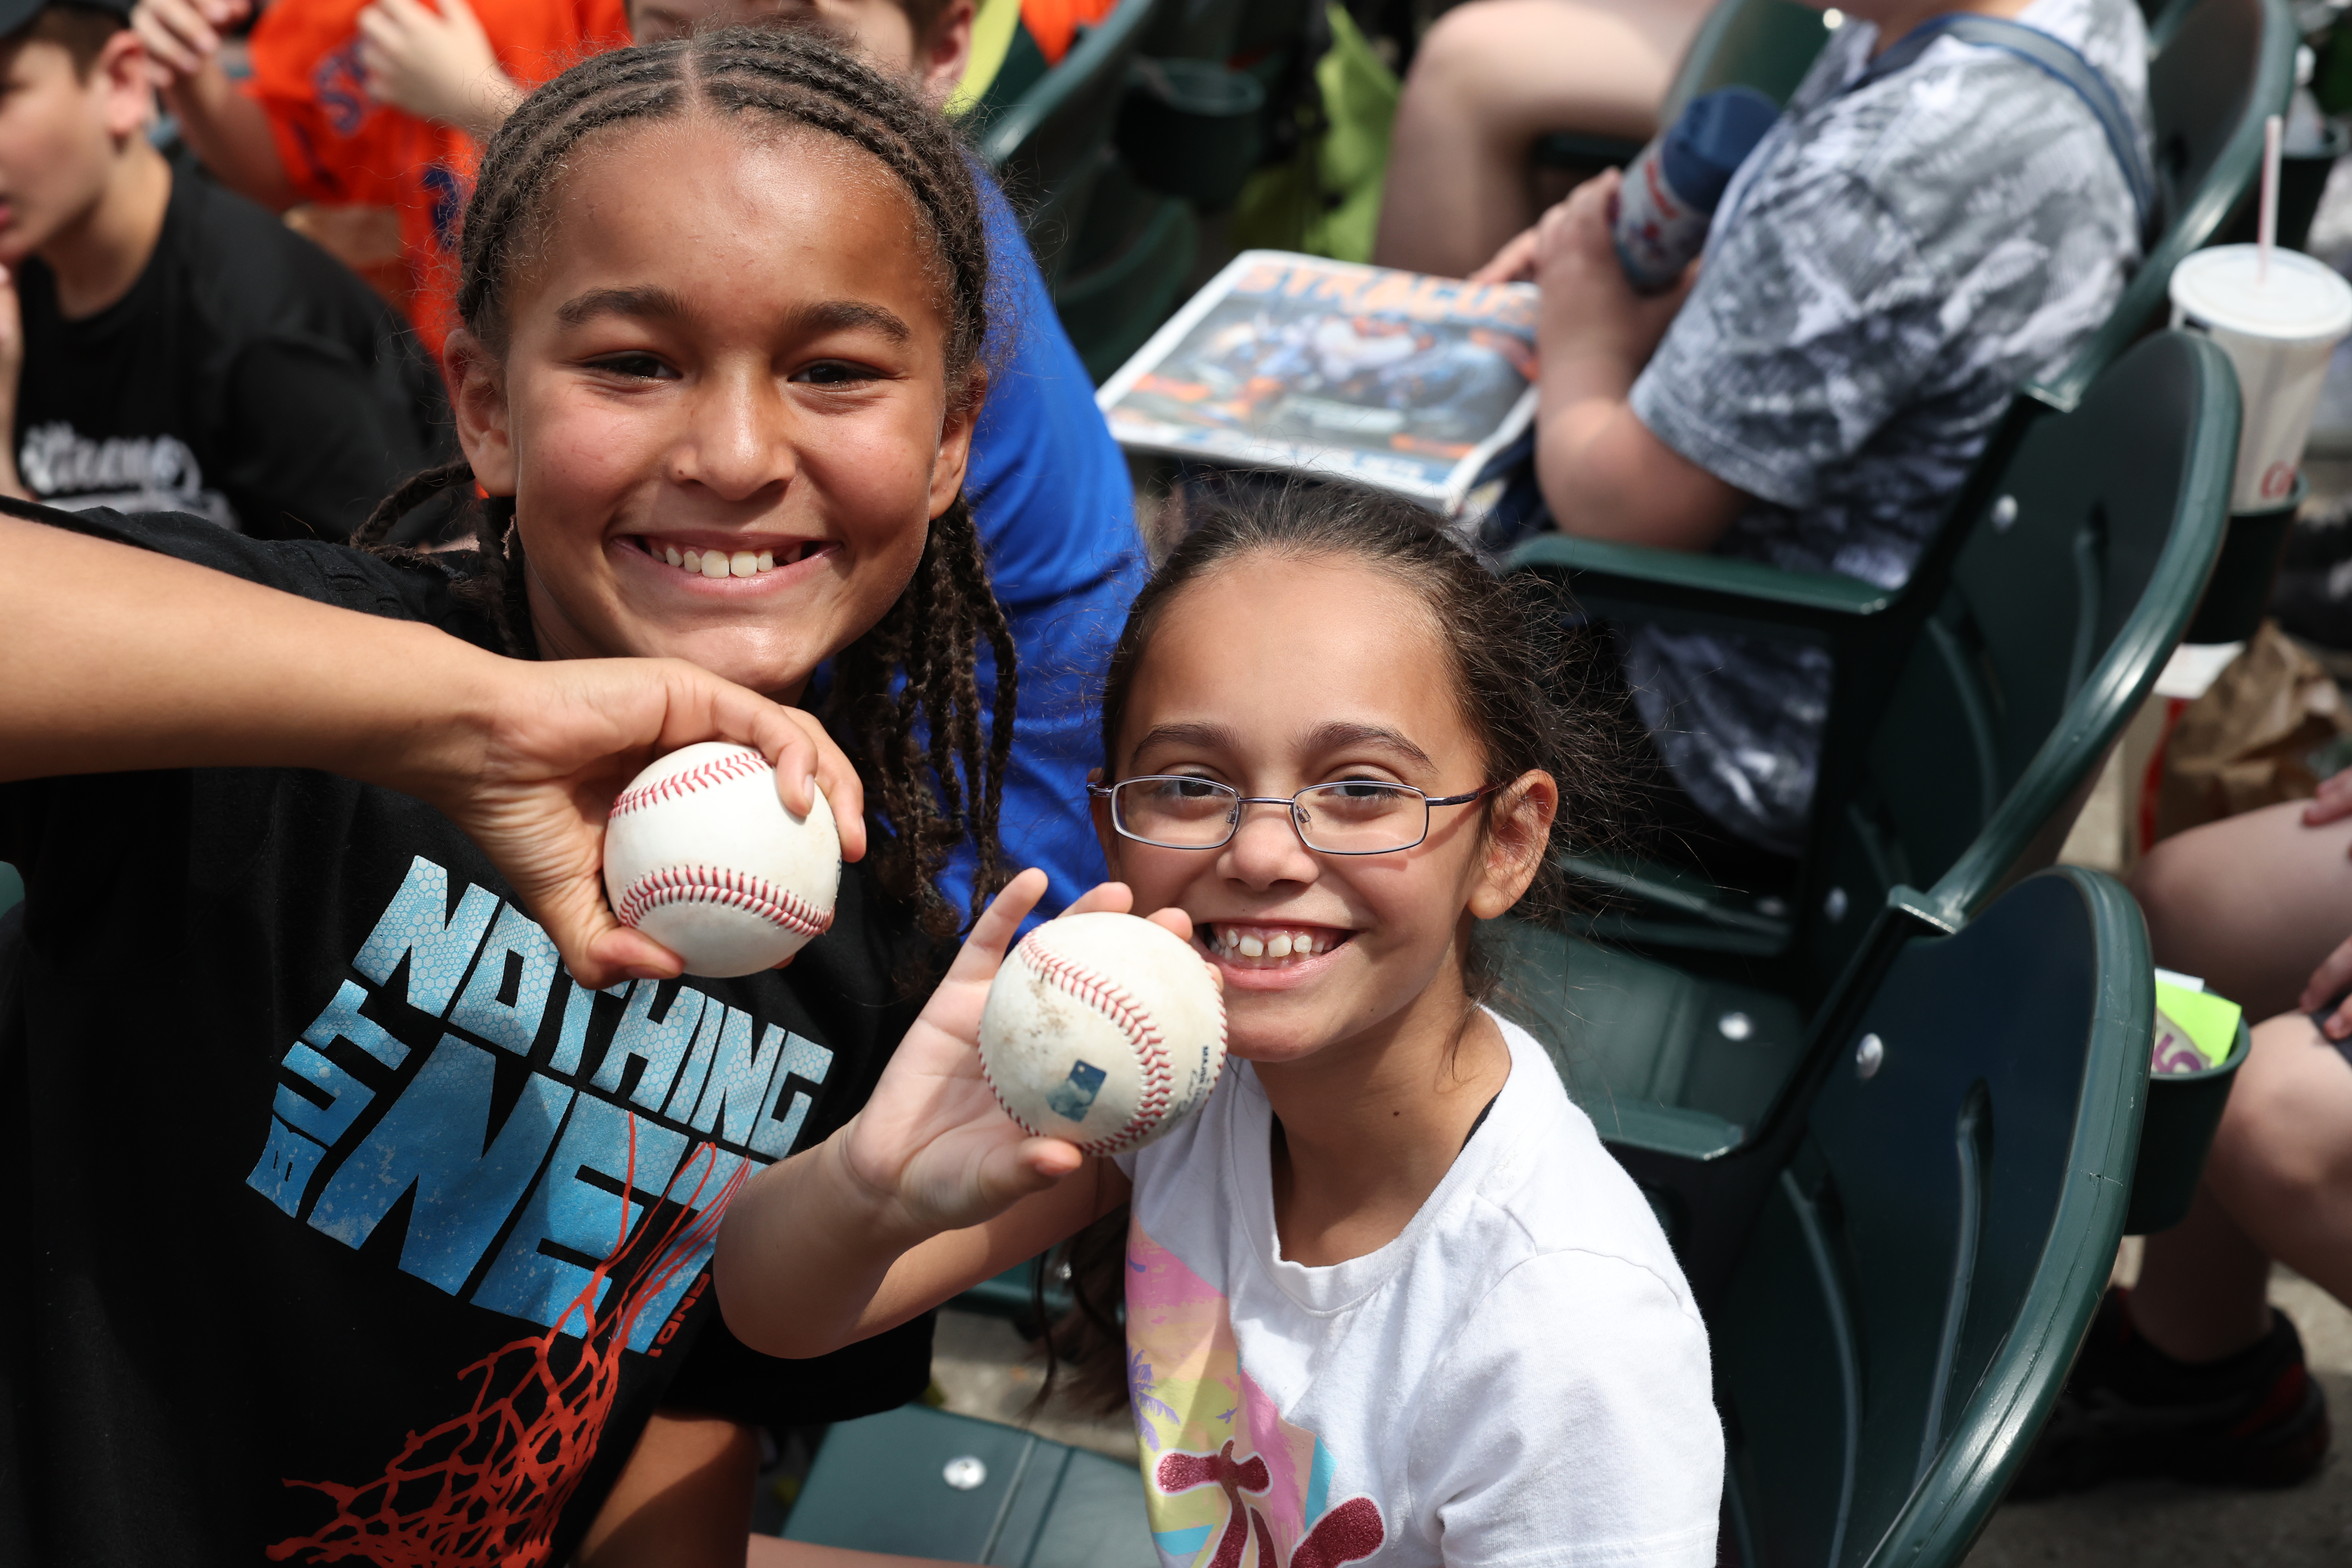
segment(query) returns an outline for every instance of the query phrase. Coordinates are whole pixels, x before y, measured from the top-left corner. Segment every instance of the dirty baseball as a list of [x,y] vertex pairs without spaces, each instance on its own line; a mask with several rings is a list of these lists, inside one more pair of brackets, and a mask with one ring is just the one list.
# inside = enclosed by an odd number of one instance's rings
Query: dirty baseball
[[1147,1144],[1200,1109],[1218,1079],[1225,1056],[1223,1008],[1216,983],[1192,946],[1152,921],[1124,914],[1099,912],[1065,917],[1038,926],[1009,952],[989,992],[979,1031],[982,1068],[1002,1107],[1033,1134],[1065,1139],[1090,1156],[1106,1156]]
[[831,926],[841,869],[840,843],[833,816],[820,790],[807,816],[796,817],[780,803],[774,769],[758,751],[727,742],[700,742],[669,753],[641,772],[614,803],[605,833],[604,875],[608,900],[621,922],[642,931],[680,956],[689,973],[716,978],[746,975],[773,967]]

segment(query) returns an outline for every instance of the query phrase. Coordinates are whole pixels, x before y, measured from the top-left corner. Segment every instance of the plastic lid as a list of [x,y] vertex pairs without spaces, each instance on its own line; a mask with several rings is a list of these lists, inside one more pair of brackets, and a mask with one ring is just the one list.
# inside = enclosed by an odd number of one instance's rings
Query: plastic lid
[[2326,264],[2299,252],[2275,247],[2267,279],[2257,283],[2258,254],[2254,245],[2216,247],[2189,254],[2176,268],[2169,281],[2170,299],[2185,312],[2209,326],[2253,337],[2292,341],[2336,339],[2352,331],[2352,285]]
[[1660,154],[1665,178],[1676,195],[1695,208],[1712,211],[1733,174],[1780,117],[1780,107],[1768,96],[1751,88],[1733,85],[1695,98],[1666,134]]

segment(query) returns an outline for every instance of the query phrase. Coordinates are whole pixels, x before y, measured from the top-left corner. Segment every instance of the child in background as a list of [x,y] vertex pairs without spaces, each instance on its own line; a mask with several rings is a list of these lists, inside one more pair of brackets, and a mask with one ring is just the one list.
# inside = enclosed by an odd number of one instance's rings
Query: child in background
[[438,379],[388,309],[331,258],[251,204],[202,179],[181,179],[147,139],[153,102],[146,54],[128,25],[129,0],[0,0],[0,492],[62,506],[185,510],[261,537],[348,537],[391,483],[437,457]]
[[[482,142],[529,89],[586,55],[628,40],[621,0],[441,0],[437,16],[420,0],[278,0],[264,9],[249,37],[250,79],[232,82],[218,54],[226,32],[254,13],[254,0],[139,0],[133,20],[153,60],[163,97],[190,147],[224,184],[275,211],[303,202],[395,209],[410,275],[406,313],[433,357],[456,320],[457,232]],[[446,105],[447,119],[430,119],[394,104],[378,78],[374,40],[383,35],[425,39],[448,56],[476,47],[499,68],[461,79]]]
[[[1563,685],[1538,648],[1545,617],[1408,502],[1334,486],[1212,516],[1177,549],[1135,605],[1108,675],[1097,820],[1118,887],[1087,900],[1128,902],[1191,939],[1224,986],[1228,1073],[1199,1116],[1139,1152],[1087,1162],[1066,1142],[1028,1137],[995,1106],[967,1030],[912,1030],[860,1114],[821,1146],[751,1179],[723,1225],[717,1277],[730,1326],[770,1354],[811,1355],[882,1330],[1131,1204],[1124,1256],[1126,1346],[1103,1345],[1137,1415],[1151,1526],[1167,1563],[1282,1562],[1714,1563],[1722,1460],[1704,1328],[1658,1224],[1530,1036],[1480,1005],[1494,981],[1476,926],[1556,893],[1555,822],[1585,822],[1608,777],[1602,731],[1546,698]],[[1042,879],[1024,871],[979,922],[940,993],[975,1020],[992,974]]]
[[[973,442],[967,487],[994,584],[1022,662],[1017,738],[1005,784],[1003,833],[1014,863],[1045,869],[1050,883],[1041,911],[1056,913],[1102,876],[1101,861],[1082,803],[1096,711],[1089,684],[1105,661],[1126,608],[1142,584],[1145,568],[1126,464],[1094,404],[1092,384],[1058,320],[1019,220],[993,183],[976,170],[998,299],[986,354],[992,383]],[[944,103],[966,74],[974,32],[971,0],[634,0],[630,20],[640,43],[686,36],[695,29],[746,20],[810,26],[852,49],[876,68],[899,75],[934,108]],[[424,33],[371,32],[371,60],[415,88],[418,109],[457,100],[496,64],[423,46]],[[968,845],[951,861],[942,886],[952,902],[968,901],[976,866]],[[395,5],[420,11],[419,0],[384,0],[378,12]]]
[[[363,534],[434,492],[484,489],[480,552],[424,556],[242,539],[194,518],[0,510],[0,857],[25,872],[19,944],[0,971],[0,1175],[23,1201],[0,1328],[0,1562],[316,1561],[743,1563],[750,1441],[735,1422],[681,1421],[641,1442],[656,1405],[834,1419],[912,1398],[928,1380],[928,1327],[918,1322],[825,1365],[759,1363],[720,1334],[704,1268],[717,1220],[744,1172],[840,1123],[895,1047],[960,917],[931,884],[957,839],[976,837],[986,886],[1010,715],[982,742],[975,648],[1011,658],[960,485],[983,380],[987,247],[966,161],[943,123],[895,85],[814,39],[730,31],[590,60],[534,94],[488,148],[466,225],[461,310],[445,361],[466,460],[405,484]],[[822,784],[848,857],[833,927],[782,973],[681,984],[677,958],[612,919],[598,879],[603,820],[617,790],[655,754],[713,737],[757,746],[797,810]],[[830,659],[833,739],[797,702]],[[689,547],[741,563],[721,578],[666,563]],[[940,766],[905,734],[908,720],[950,743]]]

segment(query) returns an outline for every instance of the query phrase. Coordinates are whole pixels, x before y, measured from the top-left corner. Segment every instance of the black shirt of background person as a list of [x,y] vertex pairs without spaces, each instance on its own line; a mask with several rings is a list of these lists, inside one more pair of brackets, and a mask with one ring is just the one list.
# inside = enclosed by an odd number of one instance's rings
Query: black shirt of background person
[[18,266],[26,354],[12,439],[24,483],[37,500],[61,507],[188,511],[261,538],[348,537],[399,479],[440,458],[448,439],[439,380],[404,322],[364,282],[264,208],[176,168],[157,248],[127,295],[90,317],[70,321],[59,312],[54,273],[36,256]]
[[[312,770],[207,768],[49,778],[0,784],[0,855],[25,873],[22,934],[0,958],[0,1184],[10,1215],[0,1275],[0,1563],[198,1564],[328,1560],[566,1562],[654,1408],[667,1404],[775,1427],[843,1419],[908,1401],[929,1380],[929,1320],[809,1362],[758,1357],[728,1336],[709,1282],[709,1237],[731,1180],[825,1136],[862,1105],[943,958],[860,865],[845,868],[835,925],[782,973],[581,989],[477,846],[415,797]],[[184,559],[311,599],[493,642],[490,627],[450,592],[469,555],[394,564],[336,543],[252,541],[188,517],[58,512],[3,501],[0,510]]]

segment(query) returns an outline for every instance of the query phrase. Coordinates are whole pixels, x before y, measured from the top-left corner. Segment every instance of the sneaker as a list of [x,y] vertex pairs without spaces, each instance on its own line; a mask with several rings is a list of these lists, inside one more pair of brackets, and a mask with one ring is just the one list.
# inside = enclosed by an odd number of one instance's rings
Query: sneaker
[[2159,1477],[2250,1489],[2292,1486],[2315,1474],[2325,1458],[2330,1436],[2324,1393],[2307,1373],[2301,1341],[2290,1319],[2273,1308],[2272,1331],[2258,1343],[2217,1363],[2189,1365],[2163,1355],[2140,1337],[2128,1315],[2125,1290],[2108,1289],[2061,1396],[2009,1495],[2021,1500],[2078,1491],[2126,1478]]

